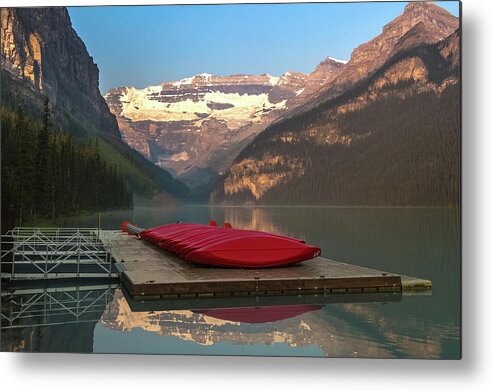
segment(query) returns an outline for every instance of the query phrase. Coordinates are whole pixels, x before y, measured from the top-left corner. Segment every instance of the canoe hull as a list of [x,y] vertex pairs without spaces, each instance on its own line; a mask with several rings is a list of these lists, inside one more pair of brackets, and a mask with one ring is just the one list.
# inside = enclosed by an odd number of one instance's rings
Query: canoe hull
[[144,230],[139,234],[140,238],[147,240],[158,246],[175,254],[187,261],[200,264],[232,268],[268,268],[285,266],[302,262],[311,259],[320,255],[320,249],[306,244],[301,240],[254,230],[243,230],[194,224],[171,224]]

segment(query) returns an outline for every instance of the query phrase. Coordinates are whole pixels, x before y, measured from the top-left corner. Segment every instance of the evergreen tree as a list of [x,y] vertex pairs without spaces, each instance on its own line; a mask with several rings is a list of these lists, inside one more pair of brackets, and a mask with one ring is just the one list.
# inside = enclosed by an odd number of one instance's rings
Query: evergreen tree
[[109,166],[100,158],[98,141],[85,145],[80,145],[67,133],[52,128],[49,102],[45,100],[43,114],[40,120],[35,120],[27,116],[21,108],[12,111],[4,107],[1,108],[2,136],[1,143],[2,153],[1,157],[2,191],[2,232],[15,226],[28,224],[38,219],[53,219],[63,214],[78,213],[83,210],[90,211],[99,211],[111,208],[124,208],[132,205],[132,195],[125,184],[122,172],[113,166]]

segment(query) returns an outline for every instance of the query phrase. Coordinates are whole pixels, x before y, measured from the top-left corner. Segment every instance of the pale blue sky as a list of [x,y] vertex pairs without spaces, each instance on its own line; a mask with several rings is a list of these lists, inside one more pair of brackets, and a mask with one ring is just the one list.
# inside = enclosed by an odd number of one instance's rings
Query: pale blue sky
[[[408,2],[370,2],[364,3],[213,5],[71,7],[69,11],[75,29],[84,42],[100,69],[100,89],[103,94],[110,88],[124,85],[142,88],[148,85],[156,85],[163,81],[172,81],[204,72],[217,75],[269,73],[276,76],[288,71],[311,72],[319,62],[329,56],[347,60],[354,48],[379,34],[383,26],[401,13]],[[459,1],[442,1],[436,3],[455,15],[459,15]]]

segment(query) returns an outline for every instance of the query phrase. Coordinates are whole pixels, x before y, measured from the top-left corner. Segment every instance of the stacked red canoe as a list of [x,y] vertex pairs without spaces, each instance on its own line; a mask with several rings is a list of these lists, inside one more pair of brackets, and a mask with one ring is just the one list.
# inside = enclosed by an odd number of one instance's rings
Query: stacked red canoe
[[165,225],[145,230],[139,233],[140,238],[147,240],[160,247],[174,253],[183,259],[191,262],[216,266],[242,268],[262,268],[283,266],[308,260],[320,255],[320,249],[306,244],[301,240],[254,230],[246,230],[186,223]]

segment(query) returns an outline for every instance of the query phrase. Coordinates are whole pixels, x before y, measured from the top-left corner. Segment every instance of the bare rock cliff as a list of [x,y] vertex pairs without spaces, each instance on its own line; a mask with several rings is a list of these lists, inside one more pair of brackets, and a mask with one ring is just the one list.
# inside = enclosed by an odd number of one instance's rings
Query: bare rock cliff
[[116,120],[109,110],[99,91],[99,70],[82,41],[72,27],[68,11],[61,7],[51,7],[47,8],[1,8],[1,64],[6,76],[24,87],[21,95],[16,88],[16,95],[11,98],[19,104],[38,104],[42,95],[49,98],[59,116],[69,116],[71,121],[75,120],[82,127],[118,137],[120,137]]
[[286,106],[286,102],[302,92],[306,75],[296,72],[287,72],[279,77],[268,75],[243,75],[219,76],[203,73],[177,81],[163,82],[156,86],[149,86],[143,89],[131,87],[120,87],[109,90],[105,97],[111,111],[117,118],[123,141],[159,166],[170,171],[193,188],[210,185],[218,174],[226,170],[239,152],[255,136],[279,116]]
[[336,80],[336,84],[344,84],[361,79],[382,65],[392,54],[409,47],[425,43],[434,43],[444,39],[454,32],[459,26],[459,19],[444,9],[430,2],[412,2],[407,5],[403,13],[385,26],[381,34],[368,42],[359,46],[353,52],[350,59]]

